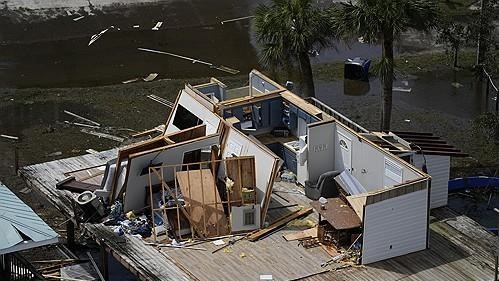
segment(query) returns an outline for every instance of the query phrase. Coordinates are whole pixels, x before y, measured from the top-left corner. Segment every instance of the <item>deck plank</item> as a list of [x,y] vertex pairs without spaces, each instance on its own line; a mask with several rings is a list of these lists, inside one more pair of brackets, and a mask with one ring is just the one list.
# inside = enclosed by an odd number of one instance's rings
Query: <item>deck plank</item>
[[[199,251],[183,249],[156,248],[145,244],[143,240],[132,236],[116,237],[109,227],[98,224],[83,224],[83,226],[94,239],[105,243],[116,258],[142,280],[258,280],[259,274],[272,274],[275,280],[286,280],[304,277],[323,270],[319,265],[330,257],[320,247],[308,249],[299,246],[297,241],[287,242],[282,236],[299,229],[294,226],[287,226],[256,242],[241,241],[230,247],[230,252],[221,251],[211,254],[215,246],[209,242],[199,245],[208,251]],[[430,249],[363,266],[348,268],[303,278],[302,280],[345,280],[362,281],[367,280],[410,281],[433,280],[493,280],[494,262],[490,249],[496,241],[496,237],[468,217],[456,213],[446,207],[432,210],[430,229]],[[30,186],[40,191],[60,210],[67,216],[72,215],[71,204],[72,194],[67,191],[55,190],[55,184],[64,178],[64,173],[76,170],[100,165],[117,156],[117,150],[110,150],[95,154],[91,154],[27,166],[20,169],[20,174]],[[268,217],[270,223],[290,211],[295,210],[299,207],[279,208],[288,205],[296,204],[307,207],[310,201],[304,196],[302,188],[288,182],[275,182]],[[318,221],[315,213],[301,220],[313,222]]]

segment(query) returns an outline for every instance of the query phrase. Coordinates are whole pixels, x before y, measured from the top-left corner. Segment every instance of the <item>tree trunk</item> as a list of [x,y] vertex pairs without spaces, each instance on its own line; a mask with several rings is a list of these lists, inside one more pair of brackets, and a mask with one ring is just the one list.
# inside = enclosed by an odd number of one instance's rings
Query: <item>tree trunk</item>
[[393,32],[391,28],[384,31],[383,34],[383,39],[382,58],[388,62],[386,67],[387,67],[384,77],[381,77],[383,87],[382,94],[381,124],[381,131],[389,131],[390,129],[391,118],[392,102],[393,75]]
[[[488,16],[489,0],[481,0],[480,16],[479,21],[479,30],[477,48],[477,55],[476,64],[479,65],[484,63],[485,52],[486,52],[487,47],[486,40],[487,42],[488,32],[488,20]],[[480,75],[480,78],[482,78],[482,75]]]
[[298,56],[300,67],[301,74],[304,85],[303,90],[304,88],[302,95],[306,97],[314,97],[315,95],[315,91],[313,77],[312,69],[310,61],[310,59],[307,52],[302,52],[298,54]]

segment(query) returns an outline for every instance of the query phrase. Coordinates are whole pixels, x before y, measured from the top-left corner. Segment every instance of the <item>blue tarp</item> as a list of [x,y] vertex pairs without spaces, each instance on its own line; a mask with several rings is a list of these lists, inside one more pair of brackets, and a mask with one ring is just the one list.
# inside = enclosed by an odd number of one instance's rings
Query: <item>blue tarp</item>
[[499,178],[497,177],[475,176],[474,177],[456,178],[448,181],[448,188],[449,192],[453,192],[458,191],[469,189],[486,188],[499,188]]

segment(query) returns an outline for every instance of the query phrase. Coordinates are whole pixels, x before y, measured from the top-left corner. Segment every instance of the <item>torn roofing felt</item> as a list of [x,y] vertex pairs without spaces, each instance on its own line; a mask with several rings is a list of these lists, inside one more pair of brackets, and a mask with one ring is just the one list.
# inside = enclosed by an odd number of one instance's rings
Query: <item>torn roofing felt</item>
[[[0,254],[11,252],[15,249],[9,249],[25,241],[26,245],[22,249],[25,249],[57,242],[58,234],[52,229],[28,206],[4,185],[0,181]],[[29,242],[32,245],[27,245]]]

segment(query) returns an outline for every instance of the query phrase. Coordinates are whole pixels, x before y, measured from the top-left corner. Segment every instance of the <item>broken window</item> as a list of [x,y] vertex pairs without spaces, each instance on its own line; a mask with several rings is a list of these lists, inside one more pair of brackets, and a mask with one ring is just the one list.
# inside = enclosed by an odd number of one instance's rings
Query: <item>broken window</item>
[[196,116],[184,107],[183,106],[179,104],[174,118],[173,123],[177,128],[181,130],[193,127],[202,123],[202,121]]

